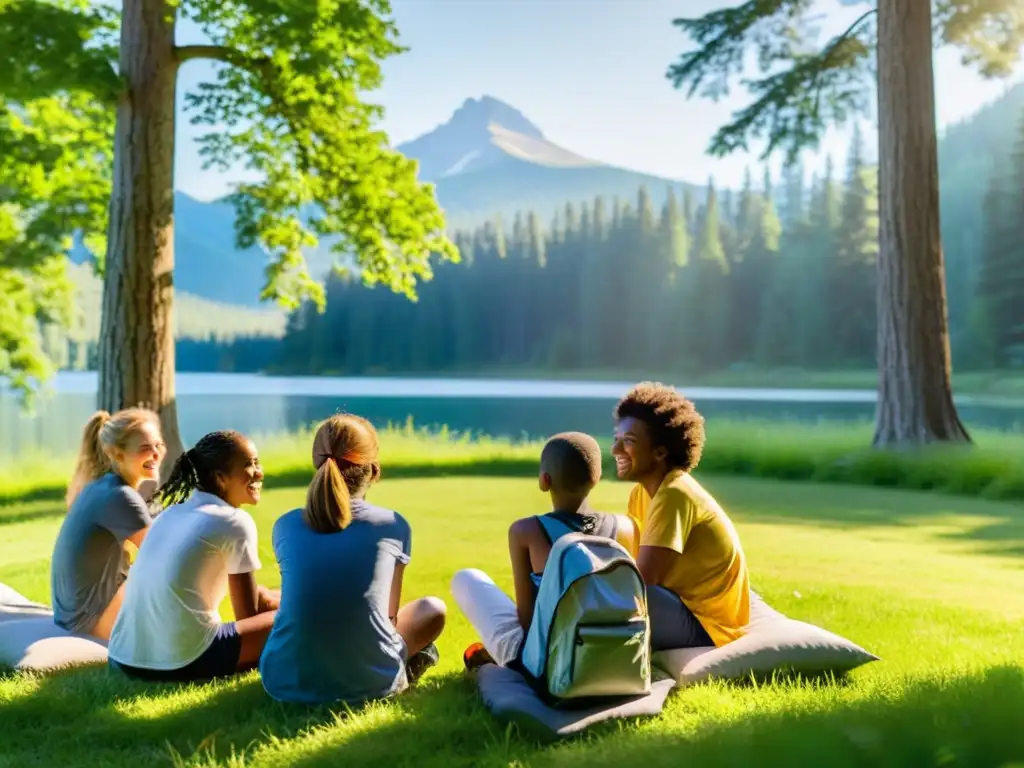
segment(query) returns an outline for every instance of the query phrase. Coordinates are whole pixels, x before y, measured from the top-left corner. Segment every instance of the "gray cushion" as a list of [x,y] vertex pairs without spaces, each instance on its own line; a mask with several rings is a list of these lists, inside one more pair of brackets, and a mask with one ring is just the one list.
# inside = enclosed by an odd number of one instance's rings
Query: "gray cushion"
[[46,617],[12,618],[0,622],[0,667],[41,672],[49,672],[87,664],[105,664],[107,660],[107,649],[105,644],[93,638],[70,633],[56,626],[51,616]]
[[45,605],[31,601],[5,585],[0,584],[0,668],[47,672],[85,664],[104,664],[108,661],[106,645],[94,638],[70,633],[56,626],[53,622],[52,611]]
[[635,699],[583,709],[556,709],[546,704],[518,672],[488,663],[477,670],[477,683],[481,697],[492,714],[502,719],[514,721],[535,735],[548,739],[570,736],[583,730],[596,723],[612,719],[656,715],[661,712],[666,698],[675,683],[671,678],[655,675],[658,679],[652,680],[651,693]]
[[751,621],[743,637],[724,646],[665,650],[655,653],[651,661],[660,669],[672,676],[680,687],[712,679],[768,678],[777,673],[796,673],[807,676],[826,674],[842,674],[872,661],[878,661],[878,657],[845,638],[816,626],[789,618],[757,599],[752,602]]
[[47,611],[50,609],[43,604],[32,601],[12,588],[0,582],[0,614],[12,612],[19,612],[26,608]]

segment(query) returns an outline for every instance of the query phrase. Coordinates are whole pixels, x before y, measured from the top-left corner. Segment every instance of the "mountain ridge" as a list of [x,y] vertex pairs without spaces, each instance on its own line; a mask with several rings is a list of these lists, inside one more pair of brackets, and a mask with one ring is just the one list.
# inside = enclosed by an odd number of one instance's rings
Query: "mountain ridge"
[[[514,106],[487,94],[464,100],[444,123],[394,148],[419,163],[419,180],[433,184],[450,229],[473,227],[500,214],[509,222],[516,211],[534,210],[546,223],[569,202],[579,203],[600,196],[633,199],[641,185],[647,185],[654,205],[661,206],[668,188],[702,190],[701,186],[622,168],[582,156],[547,139],[542,129]],[[259,301],[268,258],[260,248],[237,249],[235,243],[233,208],[226,198],[205,202],[180,191],[175,191],[175,285],[178,290],[213,302],[251,308],[267,306]],[[307,254],[312,272],[324,275],[335,259],[326,242]],[[82,263],[90,258],[79,243],[70,254],[73,262]]]

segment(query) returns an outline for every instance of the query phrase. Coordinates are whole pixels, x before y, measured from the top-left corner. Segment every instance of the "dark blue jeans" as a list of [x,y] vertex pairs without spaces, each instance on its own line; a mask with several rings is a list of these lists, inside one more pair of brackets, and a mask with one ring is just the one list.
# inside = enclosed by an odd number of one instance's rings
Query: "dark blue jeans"
[[684,604],[678,595],[661,586],[648,586],[647,590],[652,646],[652,651],[657,651],[674,648],[685,648],[715,646],[707,632],[694,615]]

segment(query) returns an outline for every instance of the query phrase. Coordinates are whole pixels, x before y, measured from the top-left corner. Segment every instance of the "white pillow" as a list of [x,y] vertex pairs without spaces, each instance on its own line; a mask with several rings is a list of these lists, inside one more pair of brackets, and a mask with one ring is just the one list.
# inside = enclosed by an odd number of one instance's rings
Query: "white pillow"
[[30,600],[26,597],[12,588],[0,582],[0,613],[4,613],[10,611],[15,611],[27,607],[37,609],[49,610],[45,605]]
[[840,636],[816,626],[789,618],[763,604],[741,638],[724,646],[675,649],[656,652],[651,661],[675,679],[678,688],[711,679],[765,678],[776,672],[789,672],[811,675],[826,673],[842,674],[879,658],[858,645]]
[[105,664],[107,660],[107,649],[105,644],[94,638],[70,633],[56,626],[53,622],[52,615],[25,617],[6,612],[0,618],[0,667],[46,672],[89,664]]

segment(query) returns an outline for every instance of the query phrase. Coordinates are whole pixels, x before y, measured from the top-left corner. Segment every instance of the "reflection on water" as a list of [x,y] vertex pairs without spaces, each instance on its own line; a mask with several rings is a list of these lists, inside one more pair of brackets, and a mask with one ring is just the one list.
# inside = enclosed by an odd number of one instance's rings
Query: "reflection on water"
[[[410,418],[420,427],[449,426],[452,430],[515,437],[539,437],[563,430],[583,430],[599,435],[611,432],[611,411],[617,398],[629,388],[629,383],[419,379],[347,379],[324,377],[287,378],[220,374],[180,374],[178,380],[180,424],[187,444],[213,429],[232,428],[255,435],[296,429],[343,410],[361,413],[376,424],[403,423]],[[61,374],[54,382],[55,394],[41,404],[35,417],[22,414],[12,396],[0,392],[0,459],[39,449],[65,454],[76,448],[82,426],[95,407],[95,374]],[[706,418],[755,418],[853,421],[873,418],[874,392],[858,391],[794,390],[745,390],[685,388]],[[997,404],[960,398],[960,415],[971,425],[1003,429],[1018,428],[1024,421],[1024,404]]]

